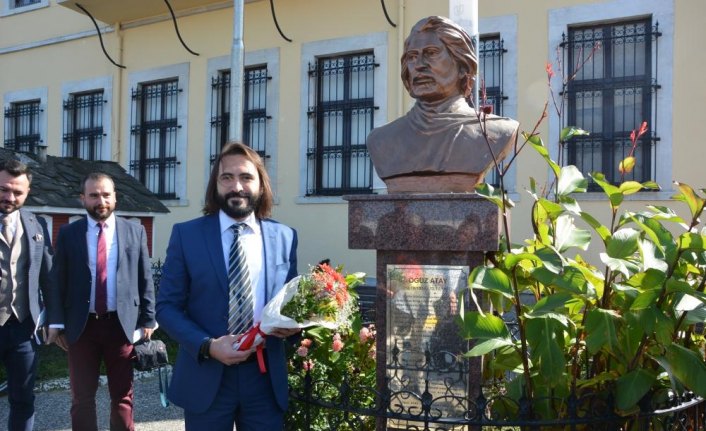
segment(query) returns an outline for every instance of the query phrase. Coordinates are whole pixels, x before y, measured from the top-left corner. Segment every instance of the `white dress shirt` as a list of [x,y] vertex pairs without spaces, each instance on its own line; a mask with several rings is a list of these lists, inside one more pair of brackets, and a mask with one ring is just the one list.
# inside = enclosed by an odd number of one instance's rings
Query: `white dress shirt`
[[231,245],[235,236],[229,228],[233,225],[239,223],[245,223],[246,225],[241,234],[242,245],[244,249],[251,279],[253,291],[254,323],[260,322],[262,310],[265,304],[266,296],[264,269],[264,251],[261,227],[253,212],[244,221],[240,222],[230,217],[220,210],[219,217],[223,255],[227,273]]

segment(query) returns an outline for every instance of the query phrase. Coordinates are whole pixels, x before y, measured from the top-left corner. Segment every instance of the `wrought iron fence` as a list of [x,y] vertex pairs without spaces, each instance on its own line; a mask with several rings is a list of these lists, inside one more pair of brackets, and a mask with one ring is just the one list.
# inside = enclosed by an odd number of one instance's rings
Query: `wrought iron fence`
[[[466,378],[469,368],[465,359],[443,351],[443,358],[456,358],[452,365],[434,359],[435,355],[428,351],[423,352],[424,362],[415,368],[401,359],[408,353],[399,349],[393,356],[383,388],[361,387],[349,384],[348,379],[337,385],[326,379],[314,380],[308,372],[297,373],[290,387],[290,411],[287,417],[286,431],[343,430],[377,430],[452,431],[529,430],[534,431],[565,430],[646,431],[650,430],[681,431],[706,429],[706,405],[702,399],[690,393],[679,396],[667,390],[651,393],[639,403],[639,410],[628,416],[617,415],[613,399],[602,394],[588,394],[572,393],[564,397],[557,396],[515,401],[507,395],[507,385],[500,383],[483,387],[478,395],[472,397],[470,388],[455,390],[456,383]],[[412,380],[398,380],[395,369],[402,369],[423,374],[422,384],[412,384]],[[436,378],[440,373],[448,376],[441,381]]]

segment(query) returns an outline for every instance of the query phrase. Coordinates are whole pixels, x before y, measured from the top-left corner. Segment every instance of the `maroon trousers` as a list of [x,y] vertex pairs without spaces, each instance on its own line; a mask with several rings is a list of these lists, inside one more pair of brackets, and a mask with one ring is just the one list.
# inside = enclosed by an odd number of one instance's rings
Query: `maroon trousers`
[[95,319],[94,315],[89,316],[85,329],[77,341],[69,346],[68,357],[72,398],[71,415],[73,431],[97,431],[97,422],[95,398],[98,386],[101,360],[105,363],[111,401],[110,424],[110,431],[134,431],[133,414],[133,346],[128,341],[121,327],[116,313],[112,313],[107,318]]

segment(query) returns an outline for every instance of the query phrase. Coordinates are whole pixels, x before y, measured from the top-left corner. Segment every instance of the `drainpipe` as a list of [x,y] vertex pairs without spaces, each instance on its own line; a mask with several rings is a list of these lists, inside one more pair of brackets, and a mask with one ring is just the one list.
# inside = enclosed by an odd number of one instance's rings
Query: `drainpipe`
[[[401,65],[400,60],[404,49],[405,29],[405,0],[399,0],[398,5],[397,32],[397,50],[396,67],[397,73],[395,82],[401,83]],[[399,89],[397,99],[397,110],[395,118],[398,118],[405,114],[404,103],[404,95],[406,91],[403,85],[399,85]]]
[[[463,28],[473,40],[476,50],[476,56],[478,53],[479,33],[478,12],[478,0],[449,0],[449,18],[455,22]],[[479,105],[479,93],[478,70],[476,72],[476,85],[474,85],[474,93],[472,97],[476,109]]]
[[[120,164],[121,162],[120,158],[122,153],[122,133],[123,127],[122,122],[124,102],[123,101],[123,88],[124,68],[117,68],[117,78],[113,95],[117,95],[118,107],[116,115],[116,122],[112,125],[115,135],[115,140],[116,144],[114,152],[109,160],[114,161]],[[114,29],[116,36],[118,48],[118,63],[123,65],[123,34],[120,22],[114,24]],[[129,161],[124,165],[129,167]],[[128,94],[128,101],[131,96],[131,94]],[[128,146],[129,144],[129,136],[128,138]],[[127,152],[129,155],[129,150]]]
[[231,54],[230,89],[230,108],[229,131],[229,140],[242,141],[243,103],[243,96],[244,60],[243,26],[244,20],[244,0],[234,0],[233,21],[233,36]]

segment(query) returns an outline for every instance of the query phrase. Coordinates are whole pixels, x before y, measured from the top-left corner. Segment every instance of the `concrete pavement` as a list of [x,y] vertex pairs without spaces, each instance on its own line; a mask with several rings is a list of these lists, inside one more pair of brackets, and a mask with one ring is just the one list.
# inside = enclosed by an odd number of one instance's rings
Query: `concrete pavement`
[[[178,431],[184,429],[183,418],[183,411],[179,408],[172,405],[165,408],[160,404],[159,385],[157,377],[153,375],[148,375],[140,378],[136,375],[134,387],[135,396],[134,407],[135,427],[136,431]],[[71,431],[70,410],[71,398],[69,389],[62,388],[50,390],[40,390],[36,391],[35,412],[36,410],[34,431]],[[97,406],[99,430],[109,430],[109,397],[106,385],[100,385],[96,401]],[[9,410],[7,399],[4,395],[0,400],[0,429],[5,429]],[[66,386],[62,383],[57,386]]]

